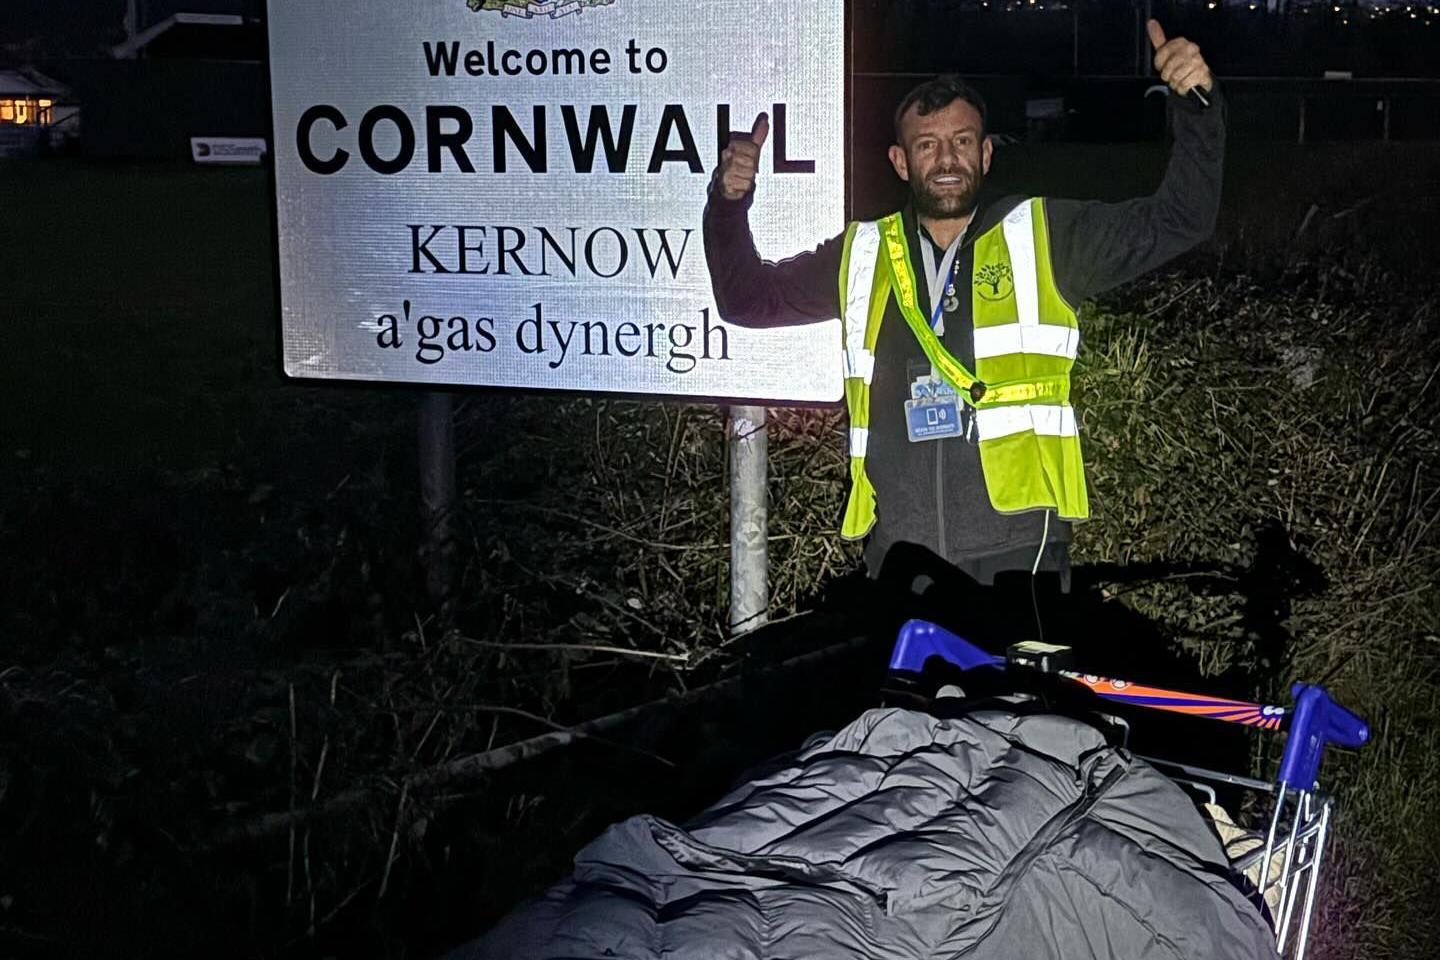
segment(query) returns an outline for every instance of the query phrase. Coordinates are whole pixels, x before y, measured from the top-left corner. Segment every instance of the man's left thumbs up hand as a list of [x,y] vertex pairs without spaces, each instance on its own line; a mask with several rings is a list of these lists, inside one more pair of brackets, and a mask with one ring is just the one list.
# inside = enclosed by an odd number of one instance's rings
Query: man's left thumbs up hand
[[1177,94],[1183,96],[1198,87],[1202,92],[1208,92],[1213,84],[1213,77],[1196,44],[1181,37],[1167,39],[1159,22],[1151,18],[1146,25],[1150,41],[1155,51],[1154,65],[1162,80]]

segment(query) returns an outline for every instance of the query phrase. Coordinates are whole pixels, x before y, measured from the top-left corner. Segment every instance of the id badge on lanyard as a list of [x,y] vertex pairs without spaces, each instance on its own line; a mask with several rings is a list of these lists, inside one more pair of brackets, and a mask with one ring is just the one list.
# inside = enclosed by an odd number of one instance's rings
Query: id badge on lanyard
[[928,364],[919,365],[912,363],[910,367],[910,399],[904,403],[908,437],[911,442],[942,439],[966,433],[968,419],[963,405],[953,387],[942,378],[930,373]]

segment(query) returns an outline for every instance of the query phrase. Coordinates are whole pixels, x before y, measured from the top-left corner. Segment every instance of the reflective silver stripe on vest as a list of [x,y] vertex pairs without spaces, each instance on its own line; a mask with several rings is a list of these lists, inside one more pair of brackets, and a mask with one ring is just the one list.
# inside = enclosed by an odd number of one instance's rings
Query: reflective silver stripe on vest
[[845,378],[861,378],[867,385],[871,382],[875,361],[873,353],[865,348],[865,339],[872,288],[875,278],[880,240],[879,224],[874,222],[859,222],[850,246],[843,318],[845,343],[844,369],[843,374]]
[[1079,435],[1073,406],[1028,404],[1017,406],[982,408],[976,410],[976,428],[980,440],[992,440],[1029,430],[1040,436],[1073,437]]
[[875,357],[873,353],[862,346],[856,347],[848,346],[849,339],[847,333],[847,346],[844,359],[844,377],[849,378],[861,378],[865,384],[871,384],[875,363]]
[[867,455],[869,430],[865,428],[850,427],[849,432],[849,456],[863,458]]
[[1019,324],[1025,328],[1039,325],[1039,292],[1034,241],[1032,201],[1022,203],[1005,216],[1002,225],[1011,263],[1013,288],[1016,302]]
[[979,359],[1022,353],[1038,354],[1075,359],[1079,342],[1079,334],[1076,328],[1055,324],[1038,324],[1034,326],[1025,326],[1015,323],[989,327],[976,327],[974,336],[975,356]]

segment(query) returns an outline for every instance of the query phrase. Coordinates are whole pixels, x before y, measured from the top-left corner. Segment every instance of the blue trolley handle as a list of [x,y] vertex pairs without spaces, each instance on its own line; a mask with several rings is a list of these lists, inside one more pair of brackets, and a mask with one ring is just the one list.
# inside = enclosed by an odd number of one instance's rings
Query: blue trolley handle
[[1289,734],[1281,761],[1277,782],[1291,789],[1308,791],[1316,787],[1321,760],[1327,745],[1355,748],[1367,743],[1371,735],[1369,725],[1357,715],[1335,701],[1323,687],[1296,682],[1290,689],[1295,701],[1289,724]]
[[926,661],[934,655],[963,670],[987,667],[1004,669],[1007,658],[991,654],[962,637],[933,623],[917,619],[906,621],[899,632],[889,665],[889,670],[911,673],[921,673]]

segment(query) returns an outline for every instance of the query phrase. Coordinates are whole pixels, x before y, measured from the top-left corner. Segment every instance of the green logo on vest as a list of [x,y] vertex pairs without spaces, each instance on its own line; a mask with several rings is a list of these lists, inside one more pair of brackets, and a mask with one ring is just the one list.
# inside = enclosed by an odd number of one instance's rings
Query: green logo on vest
[[1013,274],[1009,264],[1002,262],[984,264],[974,272],[974,285],[981,298],[990,301],[1001,301],[1011,296],[1013,292]]

